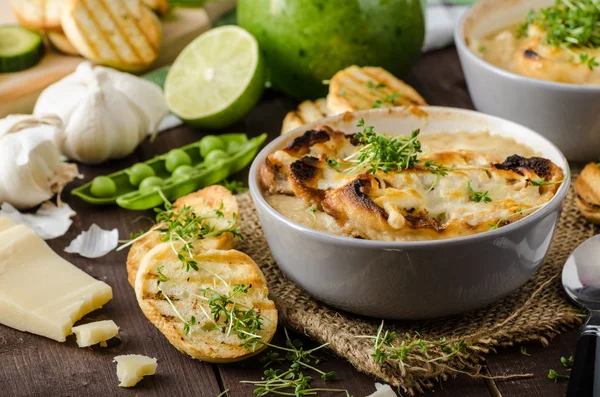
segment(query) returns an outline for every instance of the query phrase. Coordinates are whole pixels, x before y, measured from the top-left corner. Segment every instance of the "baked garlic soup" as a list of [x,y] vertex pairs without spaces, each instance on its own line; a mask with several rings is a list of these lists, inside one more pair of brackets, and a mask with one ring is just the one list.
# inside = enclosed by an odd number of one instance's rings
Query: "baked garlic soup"
[[535,156],[534,150],[511,139],[486,132],[470,133],[429,133],[420,135],[418,129],[407,136],[393,136],[377,132],[360,120],[362,132],[351,136],[323,125],[296,138],[285,148],[269,155],[260,170],[263,193],[268,203],[282,215],[297,223],[317,230],[342,236],[385,241],[411,241],[443,239],[470,235],[496,229],[517,221],[540,209],[552,199],[563,180],[563,170],[549,160]]
[[595,0],[557,0],[553,6],[531,11],[521,24],[509,26],[488,36],[481,40],[470,40],[469,45],[470,49],[491,64],[524,76],[544,80],[566,83],[590,85],[600,85],[600,4]]

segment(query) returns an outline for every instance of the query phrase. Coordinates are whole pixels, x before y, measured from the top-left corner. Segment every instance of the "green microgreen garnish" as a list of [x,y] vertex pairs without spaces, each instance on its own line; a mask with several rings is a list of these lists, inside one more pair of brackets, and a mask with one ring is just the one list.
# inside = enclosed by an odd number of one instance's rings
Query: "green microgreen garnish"
[[548,375],[547,375],[549,379],[553,380],[556,382],[561,379],[567,379],[571,378],[567,375],[562,375],[557,373],[554,369],[550,369]]
[[468,185],[469,199],[472,201],[477,202],[481,202],[488,203],[492,201],[491,197],[489,197],[489,193],[488,191],[482,192],[477,192],[473,190],[469,180]]
[[159,233],[161,241],[170,243],[174,248],[174,243],[182,243],[176,253],[178,258],[182,263],[182,267],[189,271],[192,269],[198,271],[198,266],[193,257],[193,245],[200,240],[209,237],[218,237],[225,233],[231,233],[236,237],[242,239],[240,229],[237,223],[237,214],[233,213],[232,218],[228,225],[222,229],[218,229],[213,225],[208,222],[209,219],[222,218],[223,214],[220,210],[216,210],[214,216],[199,216],[195,214],[193,208],[187,205],[180,208],[176,208],[167,202],[165,210],[156,209],[157,214],[156,219],[157,223],[161,226],[156,229]]
[[384,106],[385,104],[389,104],[393,105],[400,95],[398,92],[393,92],[393,93],[383,98],[377,99],[373,102],[372,107],[373,108],[380,108]]
[[132,240],[134,240],[140,237],[146,233],[146,232],[142,230],[138,232],[130,232],[129,237],[129,239],[125,240],[118,240],[118,243],[123,244],[127,243]]
[[[544,43],[569,50],[585,48],[600,48],[600,3],[596,0],[556,0],[553,6],[530,11],[524,24],[519,27],[518,32],[519,37],[526,37],[529,25],[536,25],[545,31],[543,39]],[[591,69],[599,65],[595,58],[584,53],[579,55],[579,62],[587,65]]]
[[317,209],[315,205],[311,205],[307,210],[308,211],[312,214],[313,219],[312,226],[314,226],[315,225],[317,221],[316,214]]
[[520,349],[520,353],[525,356],[530,356],[532,355],[528,353],[525,346],[521,346]]
[[377,365],[385,361],[398,361],[402,363],[406,362],[410,353],[419,352],[423,354],[427,353],[428,348],[436,346],[441,348],[445,355],[426,361],[429,363],[441,360],[446,360],[457,355],[465,353],[468,346],[467,342],[463,340],[449,342],[444,338],[434,342],[424,340],[418,332],[413,336],[407,333],[405,339],[398,342],[396,332],[383,331],[384,323],[382,322],[377,331],[376,336],[359,336],[356,338],[361,338],[372,339],[374,344],[374,351],[371,355]]
[[487,49],[486,46],[482,45],[479,45],[478,50],[480,53],[484,53]]
[[248,190],[241,181],[228,181],[226,180],[220,183],[226,188],[233,194],[238,194],[247,192]]
[[[556,371],[554,369],[550,369],[548,373],[548,378],[555,381],[556,382],[561,379],[568,379],[571,377],[568,375],[564,375],[560,374]],[[563,367],[565,367],[568,372],[572,369],[574,363],[574,359],[571,355],[569,358],[562,357],[561,356],[560,361]]]
[[367,82],[367,86],[370,88],[379,90],[379,89],[387,87],[385,83],[377,83],[377,84],[370,80]]
[[341,96],[345,96],[346,94],[346,88],[343,88],[339,90],[338,95]]
[[590,70],[593,70],[595,67],[600,65],[600,63],[597,61],[595,56],[590,58],[589,54],[585,53],[580,53],[579,56],[579,60],[581,64],[587,65]]
[[427,191],[428,192],[434,189],[437,185],[441,177],[447,176],[449,171],[455,170],[454,168],[445,166],[436,162],[432,160],[427,160],[423,166],[436,176],[435,182],[431,185]]
[[[236,303],[233,298],[240,294],[246,294],[252,286],[249,284],[236,284],[233,288],[233,292],[228,295],[221,294],[216,291],[209,288],[200,290],[207,301],[216,329],[224,333],[228,336],[234,332],[242,342],[241,346],[254,351],[257,346],[260,342],[261,336],[256,333],[261,329],[263,320],[259,311],[253,308],[246,308]],[[223,320],[221,325],[219,320]]]
[[354,135],[354,139],[365,146],[344,160],[346,162],[356,163],[353,167],[349,168],[345,172],[352,174],[359,172],[364,168],[368,168],[370,173],[374,174],[379,170],[385,172],[396,170],[409,169],[419,162],[417,158],[418,154],[422,152],[420,140],[418,140],[419,130],[414,130],[409,137],[389,137],[383,134],[376,133],[373,126],[366,126],[363,118],[361,118],[356,125],[364,130]]
[[[317,392],[344,392],[347,397],[352,397],[348,391],[343,389],[315,388],[311,387],[312,377],[307,375],[308,371],[318,374],[322,380],[328,381],[336,379],[337,375],[335,371],[325,372],[316,367],[324,360],[314,354],[329,345],[325,344],[308,350],[304,348],[302,341],[290,339],[287,329],[284,329],[286,337],[285,346],[278,346],[266,343],[272,350],[267,351],[260,359],[266,369],[260,381],[241,381],[241,383],[254,385],[253,395],[264,396],[271,394],[295,396],[304,396],[317,394]],[[282,367],[275,369],[271,366]]]
[[158,278],[158,283],[162,283],[167,282],[171,279],[169,277],[165,276],[162,272],[163,267],[162,266],[158,266],[156,270],[159,277]]
[[224,397],[228,396],[229,389],[224,390],[221,394],[220,392],[219,396],[218,394],[217,397]]
[[337,170],[339,170],[338,169],[340,165],[339,161],[331,157],[327,156],[325,162],[331,167]]
[[572,368],[574,363],[574,359],[573,356],[568,357],[570,358],[561,357],[560,360],[562,365],[566,368],[570,369]]
[[532,186],[538,186],[536,187],[545,186],[559,184],[563,182],[562,180],[560,181],[546,181],[545,177],[540,179],[529,179],[529,183],[530,182]]

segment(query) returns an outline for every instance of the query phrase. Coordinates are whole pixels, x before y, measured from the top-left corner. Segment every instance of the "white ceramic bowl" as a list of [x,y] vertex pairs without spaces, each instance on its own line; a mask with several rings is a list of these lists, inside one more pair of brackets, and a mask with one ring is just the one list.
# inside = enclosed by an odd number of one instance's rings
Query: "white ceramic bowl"
[[[290,278],[316,298],[337,308],[358,314],[380,318],[413,319],[440,317],[484,306],[515,290],[528,280],[541,263],[549,247],[569,185],[569,166],[563,155],[551,142],[529,129],[511,122],[472,111],[437,107],[423,107],[427,115],[419,116],[404,108],[373,109],[334,116],[301,127],[274,140],[258,154],[251,167],[249,179],[250,190],[270,249],[279,266]],[[260,183],[259,170],[268,155],[286,146],[295,138],[318,125],[327,125],[347,133],[358,132],[356,124],[361,117],[378,131],[403,134],[419,127],[422,135],[434,132],[473,132],[488,131],[510,137],[534,148],[563,169],[566,181],[549,204],[524,219],[496,230],[470,236],[445,240],[410,242],[387,242],[356,239],[328,234],[295,223],[274,210],[264,199]]]
[[600,157],[600,86],[590,86],[551,82],[521,76],[486,62],[468,48],[468,43],[472,40],[478,40],[509,26],[523,22],[528,11],[553,4],[555,0],[481,0],[466,13],[455,29],[455,42],[470,93],[475,106],[480,111],[508,119],[530,127],[554,142],[570,161],[594,161]]

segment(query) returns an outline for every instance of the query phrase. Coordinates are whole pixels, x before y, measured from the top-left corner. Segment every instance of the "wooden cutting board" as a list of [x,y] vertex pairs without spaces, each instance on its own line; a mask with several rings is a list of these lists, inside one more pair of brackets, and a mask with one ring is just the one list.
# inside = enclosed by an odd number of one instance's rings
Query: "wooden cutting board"
[[[0,74],[0,118],[9,114],[22,113],[30,113],[39,94],[46,87],[74,71],[77,65],[84,60],[80,57],[64,55],[47,46],[48,50],[41,62],[34,67],[21,72]],[[177,8],[171,11],[162,21],[163,35],[158,59],[149,70],[171,63],[186,45],[201,33],[211,28],[213,22],[221,16],[235,7],[235,0],[223,0],[216,2],[208,2],[204,8]],[[12,13],[9,0],[0,0],[0,25],[17,23]]]

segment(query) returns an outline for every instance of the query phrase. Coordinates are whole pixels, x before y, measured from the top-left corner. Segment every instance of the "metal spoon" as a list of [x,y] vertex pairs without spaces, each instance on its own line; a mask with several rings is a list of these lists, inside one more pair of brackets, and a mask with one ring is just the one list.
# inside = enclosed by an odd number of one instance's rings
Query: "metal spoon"
[[563,269],[562,276],[563,287],[570,298],[580,305],[589,310],[589,317],[581,330],[576,349],[574,363],[571,373],[566,397],[600,397],[600,235],[597,235],[580,244],[568,258]]

